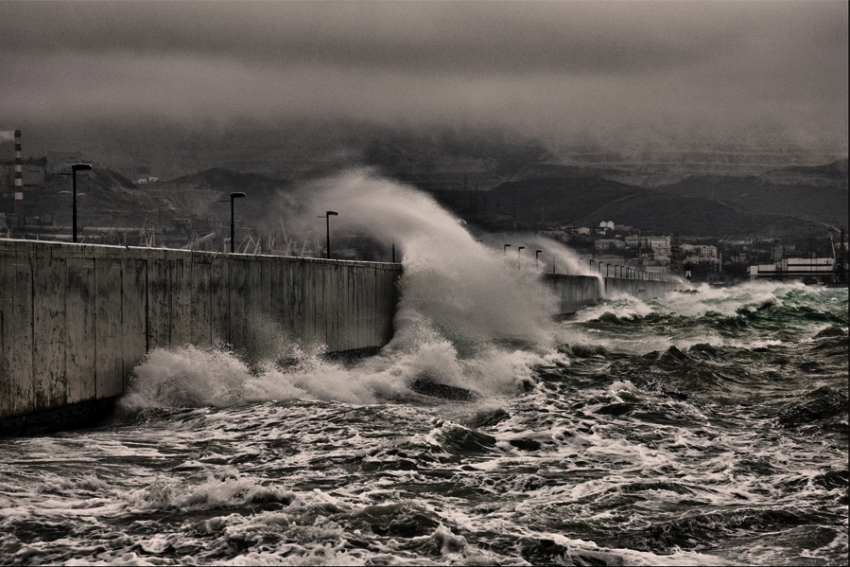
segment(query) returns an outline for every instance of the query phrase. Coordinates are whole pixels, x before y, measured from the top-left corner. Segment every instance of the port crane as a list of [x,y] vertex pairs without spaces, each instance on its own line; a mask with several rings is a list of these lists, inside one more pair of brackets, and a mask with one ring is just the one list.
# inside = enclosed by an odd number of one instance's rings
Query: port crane
[[[834,271],[834,283],[844,284],[848,284],[847,275],[847,261],[845,247],[845,234],[846,230],[843,224],[839,229],[829,226],[827,230],[832,248],[834,263],[833,267]],[[838,232],[841,236],[837,247],[833,232]]]

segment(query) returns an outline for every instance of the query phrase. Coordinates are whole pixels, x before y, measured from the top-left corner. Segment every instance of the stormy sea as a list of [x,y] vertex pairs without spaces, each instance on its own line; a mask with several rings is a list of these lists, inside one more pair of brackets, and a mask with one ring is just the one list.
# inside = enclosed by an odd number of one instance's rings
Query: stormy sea
[[349,358],[323,356],[321,345],[302,344],[269,328],[269,350],[262,355],[187,347],[153,351],[134,371],[129,390],[108,422],[89,429],[0,440],[0,564],[139,565],[200,564],[331,565],[844,565],[848,552],[848,289],[760,281],[716,290],[707,286],[646,300],[617,295],[557,321],[554,305],[531,266],[468,234],[462,224],[423,201],[401,222],[416,227],[403,243],[405,269],[393,340],[376,354]]

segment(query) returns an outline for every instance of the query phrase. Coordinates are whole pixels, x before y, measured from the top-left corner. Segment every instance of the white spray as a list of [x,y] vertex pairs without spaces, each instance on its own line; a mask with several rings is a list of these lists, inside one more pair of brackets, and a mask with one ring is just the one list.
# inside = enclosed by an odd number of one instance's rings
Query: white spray
[[[412,395],[406,386],[422,377],[444,384],[469,388],[486,395],[510,394],[533,375],[532,367],[561,355],[554,354],[555,328],[552,318],[557,303],[531,262],[522,270],[505,262],[501,246],[496,249],[476,240],[464,227],[464,223],[441,208],[433,199],[410,187],[378,177],[365,168],[310,183],[302,189],[308,206],[299,213],[302,223],[313,221],[330,209],[340,214],[332,218],[332,233],[341,234],[353,231],[371,236],[388,247],[393,244],[403,253],[404,273],[401,284],[401,298],[395,321],[395,336],[379,355],[348,368],[315,356],[305,356],[297,366],[282,370],[272,363],[262,364],[258,374],[236,363],[222,364],[219,351],[205,355],[194,348],[176,352],[186,363],[177,363],[162,354],[153,354],[136,372],[138,385],[127,399],[133,407],[181,403],[221,405],[298,397],[366,403]],[[205,384],[187,394],[172,391],[171,385],[201,381]],[[244,386],[235,390],[230,374],[235,372]],[[228,368],[227,372],[211,373],[211,367]],[[204,399],[203,391],[215,393],[215,398]],[[281,345],[280,351],[290,353],[291,345]],[[230,388],[234,396],[223,395]]]

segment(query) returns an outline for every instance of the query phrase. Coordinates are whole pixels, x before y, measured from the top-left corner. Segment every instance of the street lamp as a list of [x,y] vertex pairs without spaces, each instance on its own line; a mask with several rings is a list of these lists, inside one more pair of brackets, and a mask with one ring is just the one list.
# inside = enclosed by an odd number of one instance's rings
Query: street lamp
[[330,241],[329,220],[331,216],[338,216],[339,213],[332,211],[326,211],[326,215],[317,218],[326,218],[326,248],[327,246],[326,254],[326,258],[330,260]]
[[92,166],[88,164],[79,163],[81,164],[74,164],[71,166],[72,172],[72,237],[73,244],[77,242],[77,203],[76,199],[77,195],[76,174],[79,171],[87,171],[92,170]]
[[535,251],[535,265],[536,269],[539,269],[539,256],[543,251],[538,249],[538,250]]
[[611,264],[610,263],[606,263],[606,278],[610,277],[609,276],[609,269]]
[[503,264],[505,269],[507,267],[506,250],[509,247],[511,247],[511,244],[504,244],[503,247]]
[[234,251],[235,235],[234,212],[234,200],[237,198],[243,198],[247,195],[243,192],[231,192],[230,195],[230,207],[231,211],[230,236],[231,240],[230,245],[230,252],[233,253]]
[[525,249],[525,247],[523,246],[519,246],[517,250],[518,250],[518,270],[521,270],[521,251]]

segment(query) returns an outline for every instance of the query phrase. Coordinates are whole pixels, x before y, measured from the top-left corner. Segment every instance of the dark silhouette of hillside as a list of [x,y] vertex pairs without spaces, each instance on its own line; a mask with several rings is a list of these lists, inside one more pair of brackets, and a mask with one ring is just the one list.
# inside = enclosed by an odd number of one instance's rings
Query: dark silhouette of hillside
[[841,169],[835,164],[820,167],[796,167],[772,171],[760,176],[737,177],[727,176],[712,176],[690,177],[674,184],[658,187],[657,190],[673,195],[686,195],[713,200],[750,213],[761,214],[787,215],[817,223],[848,224],[848,187],[846,170],[842,175]]
[[[754,211],[732,204],[667,187],[663,190],[645,189],[599,178],[553,179],[549,178],[505,183],[490,192],[491,210],[510,216],[525,228],[572,225],[594,227],[601,221],[608,221],[656,232],[697,236],[730,237],[806,237],[820,234],[824,227],[822,222],[799,215],[776,212],[767,204]],[[745,179],[737,185],[724,178],[727,187],[735,187],[751,190],[752,184]]]

